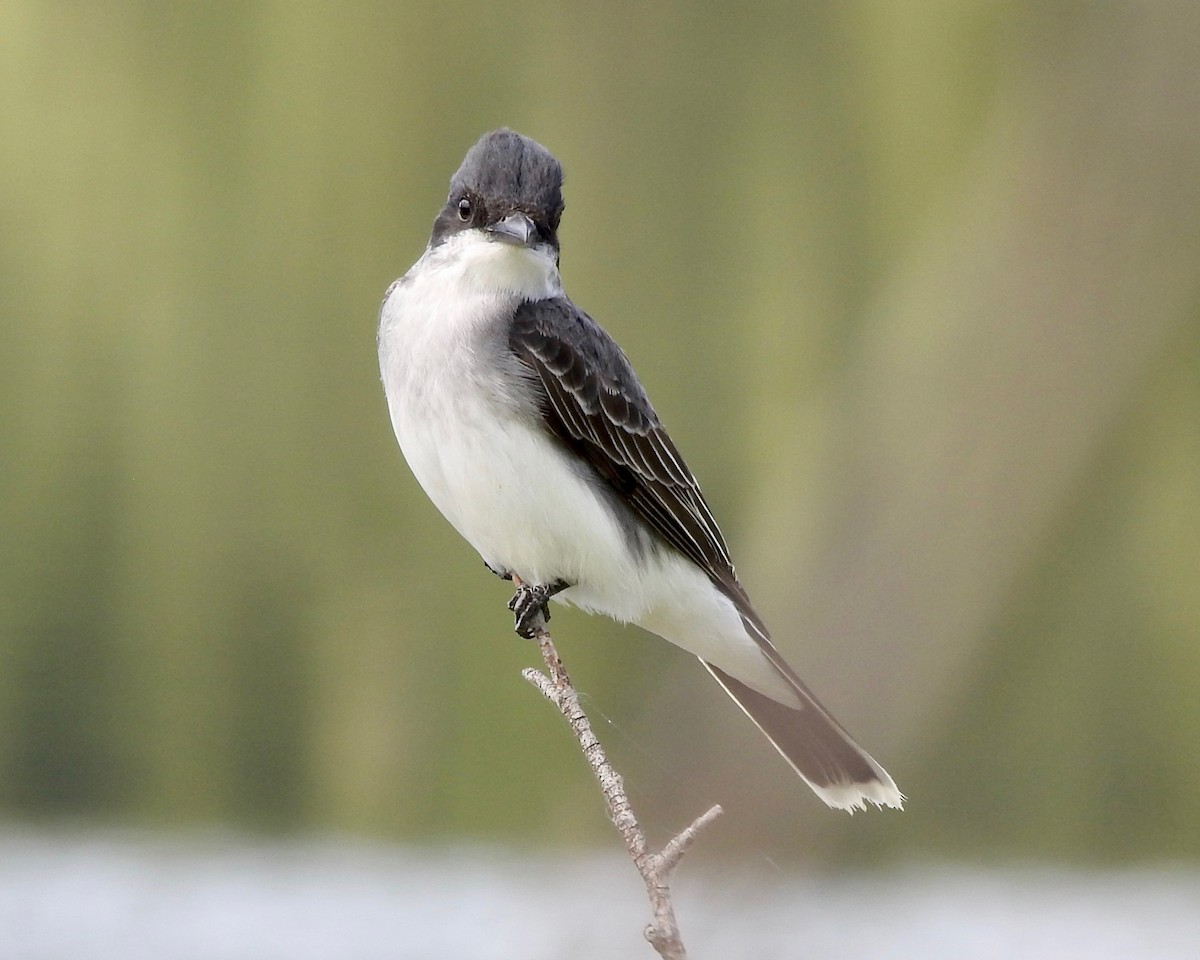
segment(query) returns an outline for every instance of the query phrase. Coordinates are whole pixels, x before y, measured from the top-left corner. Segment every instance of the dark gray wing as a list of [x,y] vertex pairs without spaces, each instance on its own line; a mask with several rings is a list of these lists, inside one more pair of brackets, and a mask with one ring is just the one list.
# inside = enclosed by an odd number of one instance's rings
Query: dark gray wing
[[541,411],[548,429],[594,469],[653,531],[701,567],[720,586],[743,598],[726,544],[695,479],[661,423],[624,353],[599,325],[564,297],[534,302],[525,301],[516,310],[508,341],[515,356],[534,373],[544,392]]
[[522,304],[516,310],[509,337],[509,348],[540,385],[540,408],[547,429],[586,462],[654,532],[697,564],[737,607],[748,634],[797,693],[799,707],[778,703],[704,660],[705,666],[799,773],[829,805],[853,810],[868,801],[897,807],[904,800],[887,773],[861,749],[813,695],[778,652],[736,577],[727,546],[693,476],[660,422],[623,352],[599,325],[563,297]]

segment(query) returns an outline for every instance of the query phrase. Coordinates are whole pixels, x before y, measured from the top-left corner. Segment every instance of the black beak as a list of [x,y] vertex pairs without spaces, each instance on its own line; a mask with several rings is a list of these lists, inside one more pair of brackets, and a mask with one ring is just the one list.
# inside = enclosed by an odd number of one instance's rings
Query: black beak
[[514,212],[494,223],[487,226],[486,230],[497,239],[506,242],[521,245],[529,245],[536,236],[537,232],[535,226],[528,216],[520,212]]

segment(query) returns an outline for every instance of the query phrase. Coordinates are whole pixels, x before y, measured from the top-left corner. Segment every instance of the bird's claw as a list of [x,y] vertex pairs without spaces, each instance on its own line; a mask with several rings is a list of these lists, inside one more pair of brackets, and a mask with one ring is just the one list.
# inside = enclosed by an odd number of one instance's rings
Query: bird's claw
[[520,581],[516,592],[507,604],[509,610],[514,613],[514,624],[515,632],[524,639],[534,639],[539,630],[543,629],[551,617],[548,604],[550,598],[569,586],[564,580],[557,580],[549,584],[537,584],[533,585]]

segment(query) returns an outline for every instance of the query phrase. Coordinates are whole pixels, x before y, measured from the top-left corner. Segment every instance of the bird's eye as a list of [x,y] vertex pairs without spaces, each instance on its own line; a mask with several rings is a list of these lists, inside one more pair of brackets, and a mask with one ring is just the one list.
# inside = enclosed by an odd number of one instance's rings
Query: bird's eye
[[463,197],[458,204],[458,216],[461,221],[466,222],[470,220],[472,215],[472,204],[469,198]]

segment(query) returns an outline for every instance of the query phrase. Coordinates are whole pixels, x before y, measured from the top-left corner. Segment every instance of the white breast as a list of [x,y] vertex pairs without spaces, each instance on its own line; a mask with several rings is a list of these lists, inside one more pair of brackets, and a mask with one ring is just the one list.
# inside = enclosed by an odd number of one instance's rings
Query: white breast
[[635,581],[636,558],[610,506],[590,488],[591,478],[576,460],[548,441],[527,393],[517,388],[526,373],[507,350],[507,320],[521,298],[541,299],[561,292],[553,259],[536,252],[463,234],[424,255],[404,279],[390,290],[382,311],[379,341],[381,369],[395,434],[412,471],[432,501],[490,565],[539,584],[562,578],[577,585],[562,598],[625,619],[637,619],[639,602],[621,586]]

